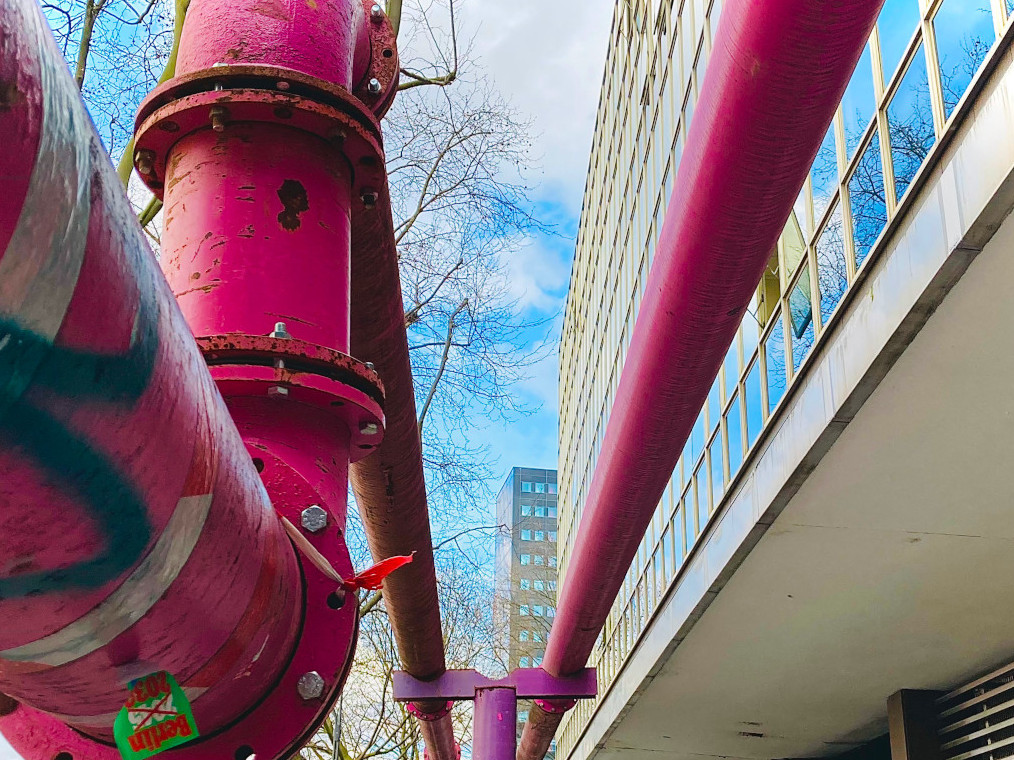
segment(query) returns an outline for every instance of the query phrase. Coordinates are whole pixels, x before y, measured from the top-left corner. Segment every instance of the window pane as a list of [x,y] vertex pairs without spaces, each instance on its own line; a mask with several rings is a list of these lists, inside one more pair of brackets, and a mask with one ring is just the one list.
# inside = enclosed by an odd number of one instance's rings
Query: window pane
[[691,447],[691,458],[685,463],[691,468],[695,465],[703,450],[704,446],[705,429],[704,410],[702,409],[699,414],[691,433],[690,441]]
[[711,477],[712,497],[711,503],[712,507],[712,511],[717,508],[721,501],[724,490],[724,468],[722,438],[720,433],[713,441],[710,447]]
[[738,471],[743,461],[742,427],[739,396],[737,396],[733,401],[726,416],[726,426],[728,442],[730,477],[734,476]]
[[720,419],[721,411],[720,392],[719,377],[716,376],[708,396],[708,430],[712,432],[718,424]]
[[886,222],[886,206],[884,196],[883,172],[877,131],[874,132],[871,140],[866,147],[848,184],[856,262],[856,268],[861,267]]
[[834,136],[834,125],[832,124],[825,136],[811,170],[811,175],[813,194],[813,208],[815,219],[819,222],[837,187],[838,181],[837,161]]
[[694,522],[695,506],[692,499],[695,489],[691,488],[688,492],[688,497],[683,511],[684,517],[684,555],[689,554],[696,540],[696,530]]
[[755,443],[763,425],[760,372],[760,363],[758,360],[752,367],[746,378],[745,385],[745,396],[748,444],[751,446]]
[[882,64],[885,82],[889,82],[903,57],[905,51],[920,22],[920,12],[917,0],[886,0],[878,22]]
[[732,343],[727,353],[724,364],[725,390],[725,395],[728,400],[735,391],[740,375],[738,338],[734,338]]
[[786,385],[786,370],[783,325],[779,314],[775,314],[776,323],[765,344],[769,413],[774,410],[784,393]]
[[848,279],[841,208],[840,204],[837,204],[818,240],[816,247],[816,254],[822,323],[825,325],[840,301],[848,286]]
[[744,357],[746,362],[749,362],[755,349],[757,348],[761,329],[756,316],[757,312],[757,296],[755,292],[742,323],[742,330],[744,345]]
[[707,521],[709,510],[709,501],[710,491],[708,483],[708,479],[707,458],[705,458],[701,465],[695,473],[694,484],[694,490],[696,495],[698,531],[702,530]]
[[782,235],[782,241],[783,256],[786,278],[794,273],[798,264],[806,256],[806,246],[801,228],[798,222],[795,212],[790,214]]
[[[934,18],[933,25],[936,36],[946,115],[949,119],[954,108],[964,93],[974,75],[985,58],[994,41],[994,30],[989,0],[946,0]],[[1008,0],[1008,12],[1011,13],[1012,0]]]
[[803,267],[801,276],[789,296],[789,313],[792,330],[791,336],[792,342],[793,368],[794,372],[798,370],[814,343],[814,326],[809,273],[809,263]]
[[863,133],[869,124],[874,112],[875,104],[870,47],[868,43],[864,50],[847,88],[842,104],[846,142],[847,159],[852,156],[861,141]]
[[888,108],[889,134],[894,172],[896,197],[901,200],[935,140],[934,127],[924,52],[920,46],[915,56]]

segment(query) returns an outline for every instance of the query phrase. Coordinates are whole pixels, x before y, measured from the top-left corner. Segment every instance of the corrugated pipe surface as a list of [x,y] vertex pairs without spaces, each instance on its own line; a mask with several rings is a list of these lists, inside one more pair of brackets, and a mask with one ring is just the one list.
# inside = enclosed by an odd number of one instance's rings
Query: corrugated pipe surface
[[[874,24],[883,0],[726,0],[701,95],[667,214],[567,571],[543,668],[556,677],[574,673],[585,665],[723,359],[739,325]],[[539,760],[545,753],[560,719],[533,707],[537,717],[526,725],[519,753],[520,760]]]
[[[378,214],[353,216],[351,354],[373,363],[385,384],[387,428],[383,442],[374,454],[350,466],[350,478],[374,558],[416,553],[414,561],[385,580],[383,592],[403,669],[414,677],[426,680],[440,676],[446,669],[421,450],[400,283],[390,212],[378,210],[390,208],[385,187],[376,205]],[[430,760],[454,760],[454,740],[449,717],[423,724]],[[358,255],[358,245],[376,245],[380,241],[391,241],[384,251],[367,256]],[[437,713],[445,703],[419,704],[423,712]]]

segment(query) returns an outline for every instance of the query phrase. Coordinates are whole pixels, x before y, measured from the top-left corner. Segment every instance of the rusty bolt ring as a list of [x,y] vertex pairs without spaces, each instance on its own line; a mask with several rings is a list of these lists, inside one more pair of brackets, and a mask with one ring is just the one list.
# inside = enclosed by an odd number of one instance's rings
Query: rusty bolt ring
[[293,339],[283,340],[260,336],[228,335],[199,337],[197,342],[209,366],[235,365],[269,366],[275,359],[282,358],[290,370],[315,374],[347,385],[366,394],[383,409],[384,405],[384,387],[377,373],[365,363],[338,351]]
[[[362,126],[361,121],[330,105],[273,90],[250,89],[230,90],[211,90],[193,94],[171,102],[150,114],[137,130],[135,159],[149,154],[155,157],[148,173],[141,172],[143,180],[157,195],[161,194],[165,176],[165,164],[171,148],[184,135],[208,126],[209,110],[220,106],[223,101],[229,103],[230,121],[281,123],[309,132],[329,142],[349,159],[353,182],[353,192],[362,192],[363,188],[380,182],[383,177],[383,154],[380,139]],[[176,125],[176,131],[165,131],[161,125],[169,121]],[[345,140],[335,141],[336,130],[345,135]],[[359,105],[360,114],[365,106]]]

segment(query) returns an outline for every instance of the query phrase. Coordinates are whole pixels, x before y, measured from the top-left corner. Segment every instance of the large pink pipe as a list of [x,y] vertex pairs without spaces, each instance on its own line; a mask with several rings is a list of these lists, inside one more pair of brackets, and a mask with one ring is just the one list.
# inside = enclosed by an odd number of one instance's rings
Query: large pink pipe
[[[728,0],[723,11],[704,83],[642,303],[571,556],[543,666],[551,675],[564,676],[584,667],[724,357],[872,29],[883,0]],[[543,756],[560,720],[537,708],[523,735],[518,758],[536,760]]]
[[273,686],[294,648],[302,612],[301,577],[292,547],[272,511],[256,470],[140,230],[35,1],[0,0],[0,133],[6,137],[0,161],[0,499],[0,689],[23,704],[0,726],[25,757],[53,757],[52,733],[67,723],[79,731],[63,734],[108,740],[129,680],[163,668],[173,673],[190,694],[197,722],[210,732],[235,720]]

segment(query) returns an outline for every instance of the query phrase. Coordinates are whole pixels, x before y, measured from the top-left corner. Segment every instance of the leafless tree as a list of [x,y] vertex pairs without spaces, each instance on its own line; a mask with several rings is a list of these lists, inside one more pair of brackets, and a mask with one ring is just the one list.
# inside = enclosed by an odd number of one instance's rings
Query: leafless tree
[[[532,213],[527,178],[531,164],[531,127],[475,66],[470,41],[460,35],[457,0],[387,0],[387,12],[398,30],[402,64],[401,91],[384,124],[396,233],[430,501],[449,666],[497,670],[492,621],[493,593],[488,562],[496,526],[488,525],[492,468],[485,447],[469,438],[469,419],[511,420],[530,411],[516,398],[515,387],[544,349],[528,348],[542,323],[523,319],[507,283],[508,257],[541,227]],[[141,99],[158,83],[175,74],[175,55],[190,0],[48,0],[45,11],[82,89],[82,93],[127,186],[131,176],[132,120]],[[391,673],[398,663],[382,597],[374,593],[360,600],[362,625],[355,666],[339,708],[304,752],[305,756],[365,760],[376,757],[416,759],[422,749],[417,726],[391,698]],[[158,242],[161,204],[139,190],[136,176],[129,186],[145,230]],[[361,529],[353,518],[348,534],[358,566],[370,562]],[[464,743],[469,737],[469,710],[458,708],[456,733]]]

